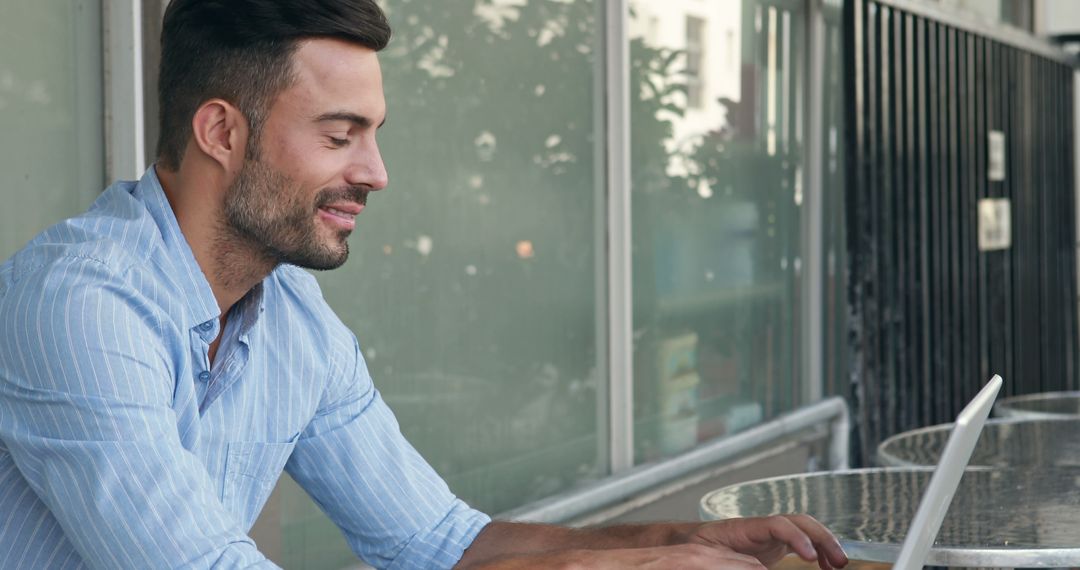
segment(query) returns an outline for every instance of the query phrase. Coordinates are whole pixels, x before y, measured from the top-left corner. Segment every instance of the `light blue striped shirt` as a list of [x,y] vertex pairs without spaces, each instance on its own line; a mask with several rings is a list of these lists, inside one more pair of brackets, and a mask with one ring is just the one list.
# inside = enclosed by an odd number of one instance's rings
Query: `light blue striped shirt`
[[373,385],[355,337],[326,304],[314,279],[304,270],[282,265],[232,308],[212,369],[208,360],[209,343],[219,334],[219,309],[151,167],[141,181],[117,183],[105,191],[87,213],[47,229],[0,268],[0,568],[201,568],[272,567],[246,535],[284,468],[343,531],[354,551],[372,566],[394,568],[452,567],[490,518],[461,502],[401,435],[396,420]]

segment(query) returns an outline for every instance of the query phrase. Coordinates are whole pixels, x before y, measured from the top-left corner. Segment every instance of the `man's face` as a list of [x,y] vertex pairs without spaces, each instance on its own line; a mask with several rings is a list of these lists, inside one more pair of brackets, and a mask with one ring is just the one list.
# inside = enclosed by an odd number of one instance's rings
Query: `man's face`
[[355,217],[363,210],[369,192],[386,187],[387,175],[374,137],[385,116],[381,71],[374,51],[336,40],[318,39],[303,42],[293,56],[295,83],[281,92],[271,107],[256,145],[225,197],[225,220],[231,230],[248,240],[277,261],[314,269],[333,269],[343,264],[348,256],[347,238],[355,226]]

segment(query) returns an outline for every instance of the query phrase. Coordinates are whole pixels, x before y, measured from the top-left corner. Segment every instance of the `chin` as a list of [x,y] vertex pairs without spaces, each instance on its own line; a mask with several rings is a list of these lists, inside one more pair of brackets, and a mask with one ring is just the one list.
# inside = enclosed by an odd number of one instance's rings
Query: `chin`
[[285,257],[284,261],[291,264],[308,269],[319,271],[331,270],[339,268],[347,261],[349,254],[348,244],[342,242],[339,248],[335,249],[327,248],[317,252],[294,252],[290,255]]

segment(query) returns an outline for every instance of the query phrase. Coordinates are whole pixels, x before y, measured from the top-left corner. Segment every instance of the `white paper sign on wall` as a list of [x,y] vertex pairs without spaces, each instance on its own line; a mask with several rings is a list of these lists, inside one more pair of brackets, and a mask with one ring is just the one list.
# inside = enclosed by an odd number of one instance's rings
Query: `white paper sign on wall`
[[1008,249],[1011,245],[1011,211],[1009,199],[981,199],[978,203],[978,216],[979,220],[978,235],[979,251],[990,251]]
[[1006,174],[1005,166],[1006,162],[1005,134],[1001,131],[990,131],[988,134],[988,179],[991,181],[1004,181]]

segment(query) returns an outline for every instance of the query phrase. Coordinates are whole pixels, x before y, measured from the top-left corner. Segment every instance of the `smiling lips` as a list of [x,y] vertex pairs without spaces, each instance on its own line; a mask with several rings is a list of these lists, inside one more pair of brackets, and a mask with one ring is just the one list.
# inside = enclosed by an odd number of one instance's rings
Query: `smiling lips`
[[337,202],[319,207],[319,216],[324,220],[333,225],[345,230],[352,230],[355,226],[355,217],[361,213],[364,208],[361,204],[353,202]]

